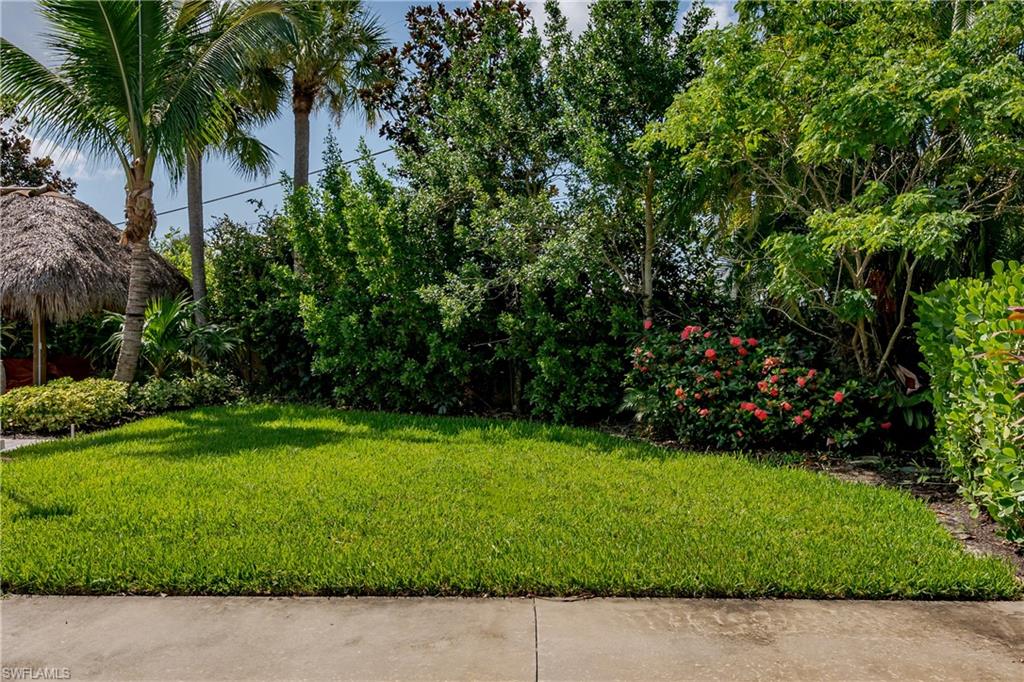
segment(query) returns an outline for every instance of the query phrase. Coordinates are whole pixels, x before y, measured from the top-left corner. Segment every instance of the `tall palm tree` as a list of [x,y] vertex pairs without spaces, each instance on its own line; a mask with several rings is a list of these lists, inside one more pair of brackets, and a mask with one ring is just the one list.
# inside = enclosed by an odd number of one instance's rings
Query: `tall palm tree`
[[[230,161],[237,172],[248,178],[268,174],[272,168],[272,150],[253,135],[251,128],[268,121],[276,115],[276,102],[269,103],[247,91],[244,95],[238,88],[230,88],[227,94],[231,104],[230,115],[224,119],[225,128],[218,143],[210,148],[201,138],[189,145],[185,170],[193,300],[199,304],[192,307],[196,323],[201,325],[206,323],[204,302],[206,297],[205,243],[203,209],[203,161],[209,153],[221,155]],[[192,32],[193,57],[198,58],[203,47],[220,37],[238,21],[247,9],[243,2],[209,3],[205,11],[194,16],[187,26]],[[251,76],[251,67],[246,67],[247,81]]]
[[[374,58],[386,45],[385,31],[376,16],[369,12],[361,0],[340,0],[329,2],[317,0],[292,0],[287,6],[295,28],[290,39],[266,54],[263,85],[275,92],[279,101],[285,99],[290,92],[294,123],[294,187],[300,187],[308,185],[310,146],[309,118],[312,112],[321,107],[327,108],[339,123],[345,114],[361,107],[360,90],[373,84],[378,78]],[[364,112],[371,121],[375,112],[362,106]]]
[[130,279],[123,334],[114,379],[131,383],[138,365],[149,278],[147,260],[156,219],[152,198],[154,165],[160,160],[173,178],[180,177],[189,148],[218,144],[233,112],[224,90],[241,80],[248,56],[292,31],[277,1],[249,2],[235,24],[213,40],[195,50],[194,22],[215,0],[154,1],[124,0],[40,0],[41,11],[49,26],[48,45],[61,62],[51,70],[5,39],[0,39],[0,94],[13,96],[44,134],[58,144],[83,150],[96,157],[116,158],[124,172],[126,183],[124,242],[132,247]]

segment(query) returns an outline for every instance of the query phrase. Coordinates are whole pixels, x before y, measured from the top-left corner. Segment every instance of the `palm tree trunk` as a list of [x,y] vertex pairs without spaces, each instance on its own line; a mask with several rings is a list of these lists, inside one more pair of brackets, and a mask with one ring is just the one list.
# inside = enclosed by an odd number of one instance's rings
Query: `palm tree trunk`
[[202,325],[206,323],[205,315],[202,308],[205,302],[206,294],[205,251],[202,184],[202,156],[190,153],[187,160],[186,176],[188,204],[189,238],[191,261],[191,275],[193,300],[201,303],[194,308],[196,324]]
[[[309,176],[310,138],[309,119],[315,97],[297,84],[293,84],[294,143],[294,189],[308,186]],[[293,261],[293,269],[298,275],[303,272],[301,260],[298,253],[293,249],[292,255]]]
[[149,293],[149,256],[150,252],[149,237],[155,223],[155,214],[152,202],[153,183],[145,175],[145,159],[137,159],[133,164],[132,175],[126,199],[126,227],[120,241],[131,245],[131,255],[128,294],[121,345],[113,378],[129,384],[134,380],[141,351],[145,309]]
[[293,98],[294,128],[294,188],[308,186],[309,176],[310,136],[309,119],[312,106],[311,98],[297,93]]

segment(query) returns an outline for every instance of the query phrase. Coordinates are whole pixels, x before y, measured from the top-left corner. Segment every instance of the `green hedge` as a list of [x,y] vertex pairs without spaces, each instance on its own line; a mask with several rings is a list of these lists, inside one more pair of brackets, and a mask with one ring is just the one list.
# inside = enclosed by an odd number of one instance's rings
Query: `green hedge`
[[5,431],[22,432],[54,432],[67,431],[73,424],[77,427],[108,425],[115,423],[131,410],[127,395],[128,386],[122,382],[103,379],[87,379],[80,381],[64,378],[52,381],[42,386],[17,388],[0,396],[0,417]]
[[106,427],[137,416],[177,409],[234,402],[241,397],[241,390],[235,380],[207,373],[199,373],[194,376],[167,380],[154,378],[130,389],[123,382],[93,378],[77,381],[65,378],[52,381],[43,386],[18,388],[0,396],[0,417],[4,431],[19,433],[65,433],[72,427]]
[[918,340],[931,374],[936,428],[936,452],[972,503],[987,510],[1013,540],[1024,543],[1024,444],[1019,421],[1024,415],[1024,401],[1016,399],[1017,383],[1024,375],[1024,366],[1012,355],[1024,352],[1024,336],[1012,332],[1024,328],[1024,322],[1009,320],[1010,308],[1024,303],[1024,268],[1018,262],[995,263],[992,280],[964,279],[947,281],[918,300]]

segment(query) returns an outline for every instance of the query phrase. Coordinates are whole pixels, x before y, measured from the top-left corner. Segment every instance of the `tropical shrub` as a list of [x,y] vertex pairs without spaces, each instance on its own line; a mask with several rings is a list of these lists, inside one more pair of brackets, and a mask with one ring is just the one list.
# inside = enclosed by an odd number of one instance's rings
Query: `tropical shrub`
[[1017,393],[1024,376],[1024,364],[1019,360],[1024,353],[1024,317],[1011,310],[1024,299],[1024,268],[1018,262],[995,262],[991,280],[968,278],[944,282],[929,294],[918,298],[918,339],[931,375],[936,430],[934,439],[935,451],[974,508],[984,508],[1004,529],[1009,538],[1024,543],[1024,444],[1021,439],[1024,404]]
[[317,188],[303,188],[288,196],[285,214],[296,252],[302,261],[300,312],[306,334],[315,349],[313,369],[328,379],[335,399],[343,405],[366,407],[446,412],[461,405],[469,369],[469,354],[464,350],[462,330],[443,327],[440,310],[422,299],[419,289],[439,279],[451,257],[445,254],[446,242],[433,221],[421,220],[407,193],[399,191],[367,165],[356,183],[341,164],[337,148],[331,144],[325,157],[327,168]]
[[[238,342],[233,328],[216,324],[199,324],[195,322],[196,303],[186,300],[185,293],[173,298],[168,297],[153,299],[147,304],[142,335],[142,357],[152,370],[153,376],[161,378],[175,371],[188,370],[193,372],[198,368],[207,366],[210,361],[223,357],[235,349]],[[124,314],[108,313],[106,321],[114,330],[105,346],[116,354],[120,349],[123,337]]]
[[274,213],[262,213],[255,225],[248,225],[223,218],[213,228],[209,244],[207,305],[210,317],[232,327],[240,340],[240,351],[236,355],[234,368],[253,392],[308,401],[321,400],[327,393],[323,381],[313,376],[311,368],[313,349],[305,335],[299,309],[299,287],[293,272],[292,247],[284,220]]
[[741,449],[772,444],[849,447],[866,435],[882,436],[893,424],[874,407],[878,390],[853,379],[843,381],[829,370],[810,365],[811,353],[793,344],[790,338],[766,340],[688,325],[679,332],[653,329],[649,327],[630,353],[632,368],[627,377],[626,407],[635,413],[637,420],[659,434],[670,434],[690,445]]
[[128,386],[123,382],[104,379],[87,379],[80,381],[65,378],[55,380],[41,386],[25,387],[14,389],[0,396],[0,419],[5,430],[13,432],[65,432],[73,425],[77,427],[102,426],[113,424],[127,415],[131,408],[128,399]]
[[239,399],[242,394],[240,385],[233,377],[216,375],[206,372],[198,372],[194,376],[169,379],[155,377],[140,386],[135,387],[131,393],[131,402],[136,409],[149,413],[161,412],[169,410],[228,403]]

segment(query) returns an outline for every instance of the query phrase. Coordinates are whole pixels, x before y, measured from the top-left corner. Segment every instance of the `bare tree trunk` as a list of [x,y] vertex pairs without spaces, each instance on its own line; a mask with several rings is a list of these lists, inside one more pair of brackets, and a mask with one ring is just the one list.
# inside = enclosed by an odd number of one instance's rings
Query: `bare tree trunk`
[[33,348],[32,354],[33,364],[33,383],[36,387],[47,383],[47,355],[46,322],[45,314],[40,297],[36,296],[33,305],[31,320],[32,324]]
[[296,89],[293,94],[294,132],[294,176],[293,180],[295,188],[308,186],[309,174],[310,138],[309,118],[313,102],[312,98],[303,92]]
[[132,177],[128,189],[125,208],[126,226],[120,242],[131,245],[131,255],[128,294],[121,346],[113,379],[130,384],[134,379],[140,356],[145,309],[149,294],[149,255],[150,251],[149,238],[155,223],[155,214],[152,202],[153,183],[145,175],[145,159],[136,159],[133,164]]
[[186,176],[188,204],[189,238],[191,261],[191,277],[193,300],[199,303],[195,308],[195,322],[201,326],[207,322],[203,311],[206,295],[205,250],[202,181],[202,156],[190,153],[187,160]]
[[642,273],[642,286],[643,292],[642,309],[645,320],[651,320],[653,300],[653,257],[655,245],[655,233],[653,204],[654,182],[654,169],[648,164],[644,196],[645,232]]

